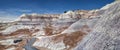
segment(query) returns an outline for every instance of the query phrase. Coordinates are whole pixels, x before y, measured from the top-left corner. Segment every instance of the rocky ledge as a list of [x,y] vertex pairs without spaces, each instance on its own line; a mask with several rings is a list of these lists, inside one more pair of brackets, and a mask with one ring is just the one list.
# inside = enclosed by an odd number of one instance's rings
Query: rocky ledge
[[0,23],[0,50],[118,50],[120,49],[119,44],[120,39],[119,41],[120,25],[120,2],[118,1],[116,1],[112,3],[107,5],[100,9],[94,10],[77,10],[64,12],[63,14],[24,14],[19,17],[19,18],[12,22],[6,23]]

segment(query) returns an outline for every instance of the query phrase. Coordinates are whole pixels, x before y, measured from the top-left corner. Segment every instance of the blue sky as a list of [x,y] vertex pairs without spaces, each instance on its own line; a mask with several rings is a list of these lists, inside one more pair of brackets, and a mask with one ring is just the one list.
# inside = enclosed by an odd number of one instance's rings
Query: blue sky
[[24,13],[27,14],[35,13],[46,14],[53,14],[62,13],[67,10],[73,10],[80,9],[85,10],[98,9],[109,3],[113,2],[115,0],[0,0],[0,19],[1,17],[4,18],[9,18],[7,17],[13,18],[11,17],[15,18],[19,16]]

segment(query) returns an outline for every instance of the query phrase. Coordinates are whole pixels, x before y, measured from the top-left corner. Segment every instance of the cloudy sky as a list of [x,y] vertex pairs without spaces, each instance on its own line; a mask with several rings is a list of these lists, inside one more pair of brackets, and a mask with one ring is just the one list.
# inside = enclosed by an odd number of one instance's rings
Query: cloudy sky
[[105,5],[114,1],[115,0],[0,0],[0,19],[4,19],[3,18],[7,19],[11,18],[11,19],[19,17],[20,15],[25,13],[26,14],[36,13],[45,14],[52,14],[55,13],[53,14],[62,13],[67,10],[71,10],[80,9],[85,10],[98,9]]

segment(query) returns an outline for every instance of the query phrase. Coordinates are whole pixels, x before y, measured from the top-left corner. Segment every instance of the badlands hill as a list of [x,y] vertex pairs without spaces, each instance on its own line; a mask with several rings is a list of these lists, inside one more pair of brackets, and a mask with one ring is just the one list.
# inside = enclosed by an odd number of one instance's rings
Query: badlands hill
[[[6,24],[6,26],[5,27],[3,23],[0,24],[1,25],[0,28],[0,50],[119,50],[120,48],[120,44],[119,46],[120,40],[119,41],[120,25],[120,2],[118,1],[117,1],[103,7],[103,8],[96,10],[80,10],[68,11],[62,14],[24,14],[19,17],[19,18],[12,22]],[[3,28],[5,29],[2,29]]]

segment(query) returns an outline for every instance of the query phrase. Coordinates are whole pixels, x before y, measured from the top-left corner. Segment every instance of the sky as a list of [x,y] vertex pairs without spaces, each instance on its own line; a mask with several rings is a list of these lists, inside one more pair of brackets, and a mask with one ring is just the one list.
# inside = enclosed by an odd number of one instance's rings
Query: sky
[[10,19],[19,17],[21,14],[29,14],[33,13],[44,14],[59,14],[65,12],[63,11],[74,10],[80,9],[81,10],[86,10],[99,9],[107,4],[108,4],[114,1],[115,0],[0,0],[0,19],[4,19],[2,18],[6,19]]

